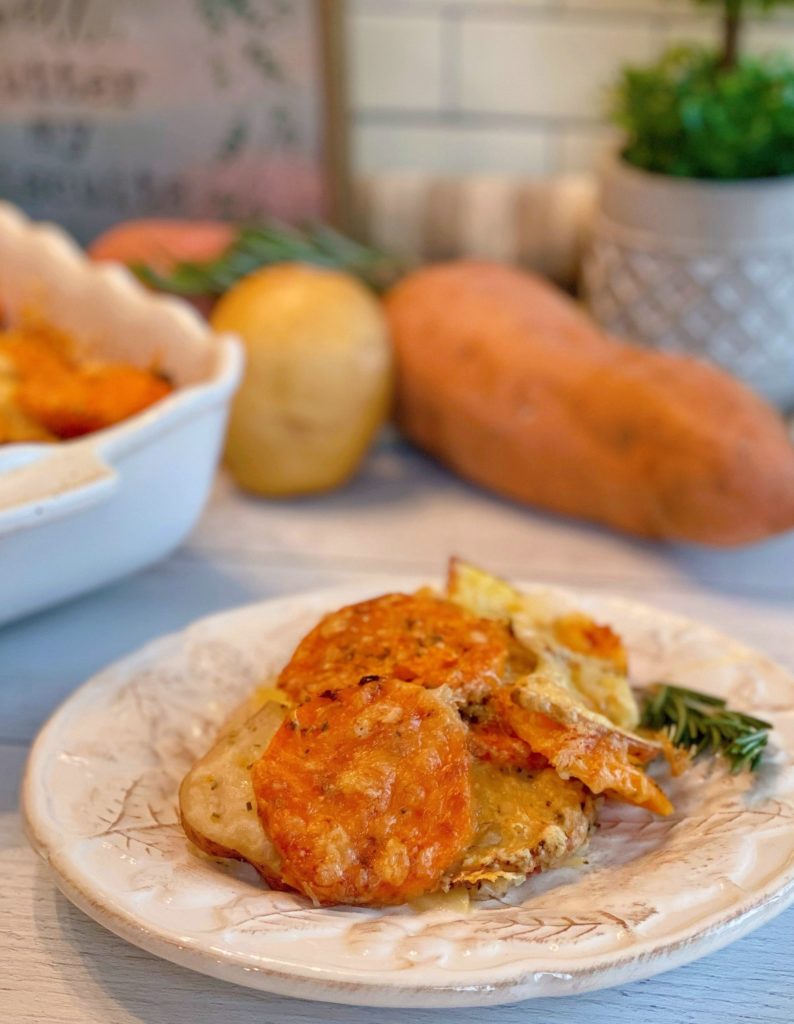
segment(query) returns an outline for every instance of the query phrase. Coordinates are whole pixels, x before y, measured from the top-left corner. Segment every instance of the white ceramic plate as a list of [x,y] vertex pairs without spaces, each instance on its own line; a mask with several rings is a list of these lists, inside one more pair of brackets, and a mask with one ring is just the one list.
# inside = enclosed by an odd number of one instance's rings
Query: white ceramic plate
[[405,579],[385,581],[269,602],[205,619],[179,635],[163,638],[105,671],[76,692],[47,724],[33,747],[24,784],[24,810],[30,837],[67,897],[107,928],[157,955],[199,971],[266,991],[353,1004],[412,1006],[486,1005],[538,996],[571,994],[645,978],[707,954],[761,925],[794,900],[794,679],[767,659],[700,625],[622,600],[568,594],[575,603],[614,625],[627,640],[636,683],[664,678],[727,697],[730,703],[774,722],[774,744],[758,777],[730,777],[718,761],[699,765],[681,779],[664,782],[677,807],[669,820],[618,804],[606,804],[584,866],[562,868],[531,880],[502,901],[481,902],[465,915],[450,909],[316,909],[296,895],[267,891],[250,868],[204,858],[186,842],[177,820],[177,785],[191,762],[207,748],[221,719],[257,683],[275,672],[319,614],[350,601],[406,586]]

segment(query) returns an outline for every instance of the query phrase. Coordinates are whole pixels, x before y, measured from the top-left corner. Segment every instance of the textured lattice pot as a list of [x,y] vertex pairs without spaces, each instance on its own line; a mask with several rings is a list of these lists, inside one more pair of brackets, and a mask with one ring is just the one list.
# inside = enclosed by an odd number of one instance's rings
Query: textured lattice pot
[[615,157],[604,165],[597,213],[584,266],[585,297],[596,319],[612,332],[655,347],[686,352],[714,360],[779,405],[794,408],[794,178],[721,183],[672,178],[637,170]]

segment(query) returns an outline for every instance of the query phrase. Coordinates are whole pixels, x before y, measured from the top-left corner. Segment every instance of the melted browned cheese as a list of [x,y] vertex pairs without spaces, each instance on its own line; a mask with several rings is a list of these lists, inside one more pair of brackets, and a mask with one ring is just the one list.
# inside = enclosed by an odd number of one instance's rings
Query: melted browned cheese
[[529,772],[503,768],[489,762],[475,761],[472,766],[472,802],[474,817],[474,837],[462,859],[446,879],[446,886],[464,885],[486,889],[486,893],[501,891],[536,871],[552,867],[580,847],[586,841],[594,814],[594,803],[586,788],[575,780],[564,780],[552,769]]

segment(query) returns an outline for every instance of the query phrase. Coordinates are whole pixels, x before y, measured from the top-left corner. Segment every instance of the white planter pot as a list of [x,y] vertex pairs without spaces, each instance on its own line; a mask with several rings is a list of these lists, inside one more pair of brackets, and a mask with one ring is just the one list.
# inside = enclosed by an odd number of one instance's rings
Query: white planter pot
[[592,236],[584,262],[583,281],[586,300],[596,319],[609,331],[647,345],[690,353],[715,361],[783,408],[794,408],[794,177],[725,183],[672,178],[635,169],[616,157],[605,163]]

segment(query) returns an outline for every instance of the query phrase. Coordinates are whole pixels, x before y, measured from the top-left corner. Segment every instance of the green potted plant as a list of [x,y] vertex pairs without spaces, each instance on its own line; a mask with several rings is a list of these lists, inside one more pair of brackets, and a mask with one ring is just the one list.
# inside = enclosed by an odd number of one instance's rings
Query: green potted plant
[[679,46],[667,51],[653,65],[625,68],[613,92],[612,115],[624,134],[623,147],[604,164],[597,215],[584,269],[584,293],[594,314],[609,330],[655,346],[683,350],[715,360],[783,407],[794,407],[794,61],[782,55],[755,57],[743,53],[744,30],[749,13],[794,4],[794,0],[697,0],[720,9],[722,42],[715,48]]

